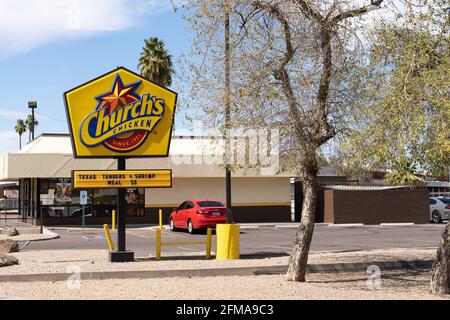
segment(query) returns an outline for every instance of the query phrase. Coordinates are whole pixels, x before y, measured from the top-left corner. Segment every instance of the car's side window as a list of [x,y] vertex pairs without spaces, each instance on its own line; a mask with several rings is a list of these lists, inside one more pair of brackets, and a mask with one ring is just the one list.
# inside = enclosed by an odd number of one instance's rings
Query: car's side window
[[183,202],[177,209],[177,212],[179,210],[183,210],[185,207],[187,202]]
[[432,199],[430,199],[429,204],[432,205],[436,204],[436,200]]
[[194,208],[194,206],[192,202],[187,202],[186,207],[186,209],[190,209]]

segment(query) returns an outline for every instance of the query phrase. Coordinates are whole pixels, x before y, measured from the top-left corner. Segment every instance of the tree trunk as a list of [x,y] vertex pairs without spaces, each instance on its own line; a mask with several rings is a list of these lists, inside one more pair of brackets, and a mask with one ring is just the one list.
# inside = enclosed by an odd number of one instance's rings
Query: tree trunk
[[290,256],[287,274],[287,281],[295,281],[304,282],[305,280],[306,269],[310,246],[314,229],[317,196],[315,180],[315,176],[310,174],[302,181],[303,187],[303,196],[304,194],[302,209],[302,215],[300,225],[296,233],[294,240],[294,247]]
[[19,135],[19,150],[21,150],[21,135]]
[[450,294],[450,223],[448,223],[443,232],[442,237],[442,242],[440,246],[437,251],[437,255],[432,267],[432,275],[430,285],[430,289],[432,293],[441,295],[442,294]]

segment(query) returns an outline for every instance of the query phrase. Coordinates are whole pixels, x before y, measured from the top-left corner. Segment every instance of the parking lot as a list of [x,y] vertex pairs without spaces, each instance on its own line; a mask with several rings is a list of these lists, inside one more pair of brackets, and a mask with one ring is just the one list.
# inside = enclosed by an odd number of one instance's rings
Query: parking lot
[[[429,224],[425,225],[403,226],[388,226],[332,227],[321,225],[316,226],[312,243],[311,251],[343,251],[366,250],[386,248],[422,248],[437,247],[441,240],[441,232],[446,224]],[[241,229],[241,255],[261,255],[274,256],[286,254],[291,250],[294,236],[296,231],[296,227],[283,225],[282,227],[268,226],[246,226]],[[92,228],[84,230],[77,228],[55,228],[55,232],[59,234],[61,238],[45,241],[32,242],[23,250],[50,250],[73,249],[107,249],[106,241],[102,228]],[[136,257],[147,257],[155,254],[155,231],[149,228],[127,228],[127,249],[135,251]],[[202,241],[206,238],[205,234],[190,235],[182,231],[174,232],[163,230],[163,241],[175,241],[179,242],[188,241]],[[168,246],[163,248],[163,253],[183,253],[187,254],[204,251],[204,246],[199,245]],[[213,241],[212,250],[215,251],[215,237],[213,234]],[[113,241],[116,242],[116,233],[112,232]]]

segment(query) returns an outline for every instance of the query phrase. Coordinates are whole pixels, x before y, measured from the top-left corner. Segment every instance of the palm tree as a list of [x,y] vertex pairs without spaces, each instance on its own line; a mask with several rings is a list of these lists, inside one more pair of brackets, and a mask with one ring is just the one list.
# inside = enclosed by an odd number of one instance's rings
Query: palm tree
[[166,49],[164,41],[160,40],[156,37],[152,37],[148,39],[144,39],[145,45],[139,59],[138,68],[140,69],[141,75],[147,79],[156,83],[162,86],[170,86],[172,82],[172,75],[174,72],[172,61],[172,57]]
[[16,132],[19,136],[19,149],[21,149],[21,138],[22,134],[26,132],[27,128],[27,127],[24,120],[22,119],[18,119],[16,123],[15,130]]
[[31,133],[35,131],[34,130],[39,124],[35,117],[33,122],[33,118],[32,114],[28,114],[27,118],[25,121],[25,123],[28,129],[29,133],[29,141],[31,141]]
[[400,186],[411,185],[422,185],[424,182],[418,174],[416,166],[413,162],[405,158],[401,159],[393,163],[394,171],[387,174],[386,177],[386,182],[390,185]]

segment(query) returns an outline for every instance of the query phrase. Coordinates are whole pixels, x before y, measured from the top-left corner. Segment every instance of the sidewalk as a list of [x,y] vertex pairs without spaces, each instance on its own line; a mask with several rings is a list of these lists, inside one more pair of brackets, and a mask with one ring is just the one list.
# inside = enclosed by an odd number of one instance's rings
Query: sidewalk
[[30,241],[38,241],[54,239],[59,238],[59,235],[55,232],[51,231],[47,228],[43,228],[43,232],[41,235],[39,227],[29,227],[29,224],[28,227],[23,227],[15,226],[19,234],[15,236],[9,236],[0,234],[0,240],[4,240],[9,239],[14,240],[19,242]]

